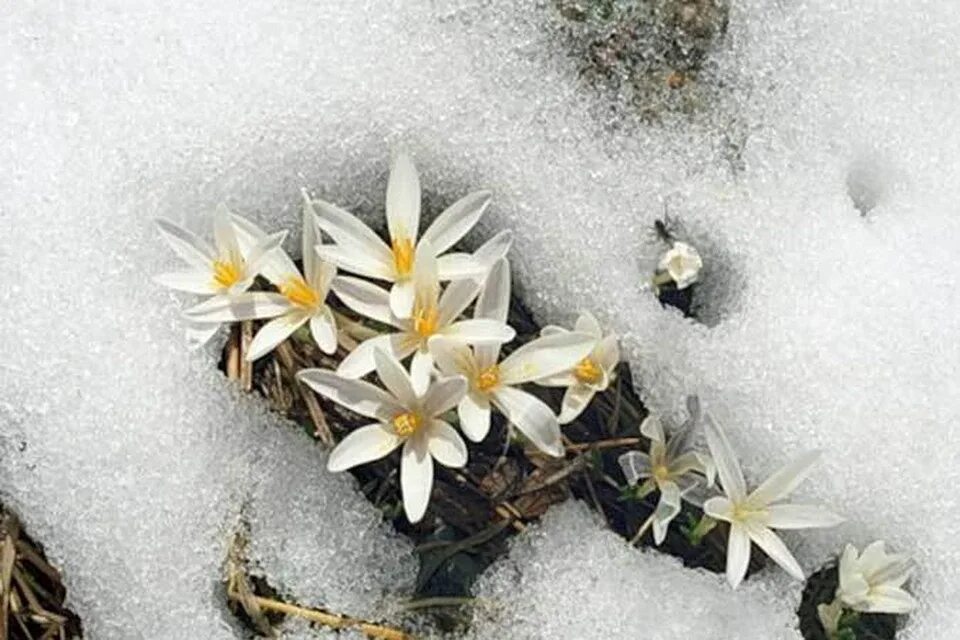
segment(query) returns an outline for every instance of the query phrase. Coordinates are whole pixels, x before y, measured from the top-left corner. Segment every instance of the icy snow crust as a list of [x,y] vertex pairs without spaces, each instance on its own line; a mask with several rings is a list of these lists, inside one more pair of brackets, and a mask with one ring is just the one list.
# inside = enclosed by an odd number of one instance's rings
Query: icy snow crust
[[[430,200],[443,205],[472,188],[493,188],[495,201],[475,241],[506,225],[514,229],[516,284],[542,322],[570,322],[578,309],[592,309],[619,332],[641,390],[656,411],[678,407],[685,393],[696,392],[727,427],[751,477],[758,478],[804,448],[822,447],[826,457],[805,492],[847,514],[849,524],[833,532],[789,537],[808,571],[820,566],[847,538],[860,545],[880,536],[920,561],[914,589],[923,603],[904,638],[950,638],[960,629],[960,553],[955,542],[960,426],[958,291],[960,113],[954,101],[960,68],[953,44],[960,31],[960,12],[952,2],[740,2],[732,10],[730,31],[704,79],[717,87],[715,104],[690,119],[666,115],[658,125],[641,125],[577,82],[579,62],[567,57],[547,3],[479,2],[165,2],[130,0],[93,4],[11,4],[0,19],[0,64],[5,92],[0,104],[0,218],[5,223],[0,254],[2,364],[0,490],[66,573],[71,598],[90,638],[240,638],[222,606],[219,581],[227,534],[245,504],[251,504],[259,561],[288,592],[360,615],[379,610],[413,578],[408,546],[384,530],[347,478],[323,478],[322,456],[302,437],[230,388],[215,370],[216,351],[190,355],[181,339],[176,300],[148,280],[174,262],[149,223],[162,214],[206,233],[211,209],[221,200],[266,226],[296,229],[299,186],[364,214],[380,215],[388,149],[403,143],[415,154]],[[702,624],[729,624],[724,602],[770,616],[772,628],[787,615],[760,592],[732,595],[653,556],[632,557],[573,510],[549,523],[513,562],[535,573],[538,552],[571,543],[543,539],[564,522],[596,542],[569,572],[591,575],[618,557],[676,585],[703,582]],[[709,265],[703,294],[711,328],[661,308],[640,285],[660,250],[648,229],[668,209]],[[886,196],[864,221],[845,191],[850,167],[867,165]],[[672,621],[623,619],[624,628],[668,634]],[[661,597],[680,611],[684,589],[666,589]],[[580,614],[606,629],[605,606]]]

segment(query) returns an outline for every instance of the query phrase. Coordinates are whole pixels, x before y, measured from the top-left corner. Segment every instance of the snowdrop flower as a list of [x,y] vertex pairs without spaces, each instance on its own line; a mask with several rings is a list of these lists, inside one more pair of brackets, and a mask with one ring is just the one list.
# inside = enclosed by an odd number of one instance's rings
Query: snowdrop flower
[[[320,228],[335,241],[336,245],[324,245],[319,249],[321,257],[347,271],[368,277],[393,283],[390,293],[390,308],[397,319],[411,316],[415,301],[414,275],[420,254],[418,236],[420,223],[421,193],[419,178],[415,167],[409,155],[401,153],[396,156],[391,168],[386,195],[386,215],[390,242],[389,246],[360,220],[345,210],[321,200],[314,200]],[[438,277],[442,280],[453,280],[471,277],[482,272],[482,266],[469,254],[455,253],[439,256],[464,236],[478,221],[490,202],[491,194],[485,190],[469,194],[452,205],[436,218],[419,240],[431,243],[437,262]]]
[[[699,402],[695,396],[690,396],[687,401],[690,417],[673,437],[667,440],[660,420],[652,414],[647,416],[640,428],[641,433],[650,440],[649,453],[630,451],[620,456],[619,461],[628,483],[632,486],[643,480],[649,489],[656,487],[660,494],[659,502],[649,521],[653,528],[654,540],[658,546],[665,538],[669,524],[680,512],[682,498],[701,506],[702,502],[695,494],[695,490],[703,486],[713,486],[715,469],[712,459],[707,455],[688,450],[689,441],[695,426],[699,419]],[[641,528],[641,532],[647,527],[646,523]]]
[[759,547],[775,562],[796,579],[804,579],[804,573],[792,554],[773,530],[819,528],[835,526],[842,522],[842,518],[818,506],[779,503],[790,494],[809,473],[819,455],[818,451],[808,452],[776,472],[752,492],[748,494],[742,471],[725,434],[717,424],[708,418],[706,425],[707,440],[725,496],[710,498],[704,505],[704,512],[710,517],[730,523],[726,572],[728,581],[735,589],[746,574],[750,555],[751,541]]
[[[245,320],[259,318],[273,318],[256,333],[245,357],[250,362],[267,354],[299,328],[309,322],[310,332],[317,345],[326,353],[335,353],[337,346],[337,326],[335,317],[326,300],[331,283],[336,274],[336,268],[324,262],[316,255],[317,231],[313,215],[305,206],[303,216],[302,246],[304,271],[303,275],[287,254],[278,248],[266,261],[261,272],[280,292],[249,292],[222,299],[214,299],[200,304],[186,311],[187,317],[196,322],[217,322]],[[241,244],[260,242],[259,238],[265,236],[264,232],[251,223],[243,221],[236,224]]]
[[446,467],[461,468],[467,461],[466,445],[453,427],[438,417],[456,406],[466,391],[467,381],[461,377],[440,378],[432,383],[422,395],[414,391],[411,378],[396,358],[379,348],[374,353],[377,374],[386,390],[364,381],[347,379],[327,370],[309,369],[299,372],[298,377],[319,394],[353,411],[376,421],[349,434],[331,452],[327,466],[330,471],[341,471],[383,458],[402,445],[400,483],[404,508],[408,519],[413,523],[421,520],[427,508],[433,484],[433,459]]
[[[559,424],[567,424],[576,418],[587,406],[595,393],[604,391],[615,377],[615,371],[620,358],[617,338],[613,333],[603,337],[600,325],[591,313],[582,313],[576,321],[574,331],[578,333],[585,333],[594,336],[594,346],[591,352],[568,370],[559,374],[538,379],[536,383],[545,386],[567,387],[562,403],[559,419]],[[546,326],[540,333],[544,336],[565,333],[569,330],[555,326]]]
[[915,598],[902,588],[913,568],[911,561],[904,555],[886,553],[884,542],[878,541],[869,545],[859,555],[855,546],[847,545],[840,559],[839,568],[839,585],[836,596],[846,606],[859,612],[900,614],[907,613],[919,606]]
[[[155,282],[176,290],[213,297],[221,302],[248,289],[266,262],[279,247],[286,236],[286,231],[271,235],[264,234],[255,242],[243,247],[238,241],[229,210],[223,205],[219,205],[214,213],[214,248],[193,233],[166,219],[157,219],[156,223],[164,239],[178,256],[190,267],[186,270],[161,274],[154,277]],[[217,331],[219,324],[200,324],[188,321],[187,334],[192,346],[201,346]]]
[[[461,429],[470,440],[478,442],[485,438],[490,428],[491,405],[495,407],[539,449],[559,458],[564,452],[557,416],[542,400],[516,387],[536,378],[555,374],[570,368],[587,355],[594,346],[594,336],[573,332],[564,332],[538,338],[524,345],[500,361],[500,343],[478,346],[472,349],[463,343],[440,336],[431,337],[429,347],[441,372],[448,375],[463,375],[469,382],[469,390],[457,407]],[[510,270],[506,259],[501,258],[493,267],[476,305],[474,317],[489,319],[504,323],[508,315],[510,300]]]
[[702,259],[695,248],[683,242],[675,241],[671,249],[666,252],[659,263],[658,270],[666,272],[675,283],[677,288],[682,290],[695,283],[703,266]]
[[473,279],[456,280],[448,285],[441,295],[437,272],[437,260],[429,241],[421,241],[418,249],[413,314],[407,318],[401,318],[392,312],[387,292],[369,282],[351,277],[338,277],[333,284],[333,290],[344,303],[359,314],[394,327],[398,331],[367,339],[356,347],[341,363],[337,370],[340,375],[349,378],[360,378],[375,369],[374,352],[378,349],[384,349],[400,360],[413,353],[411,369],[415,388],[422,393],[434,368],[429,339],[439,335],[450,337],[467,344],[480,345],[492,345],[510,341],[514,338],[516,332],[502,321],[483,318],[456,320],[480,292],[481,285]]

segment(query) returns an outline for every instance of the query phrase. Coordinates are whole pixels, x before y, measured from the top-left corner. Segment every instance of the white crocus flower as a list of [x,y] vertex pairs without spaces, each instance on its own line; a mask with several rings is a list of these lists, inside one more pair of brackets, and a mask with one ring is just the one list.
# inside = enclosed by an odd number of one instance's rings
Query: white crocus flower
[[429,502],[433,481],[433,459],[446,467],[461,468],[467,463],[467,450],[464,442],[454,428],[439,417],[457,405],[466,391],[467,383],[462,377],[441,378],[432,382],[422,395],[414,391],[411,378],[399,362],[387,352],[377,349],[374,353],[377,374],[386,390],[364,381],[347,379],[327,370],[309,369],[299,372],[298,377],[320,395],[376,422],[356,429],[341,441],[330,454],[327,466],[330,471],[341,471],[383,458],[402,445],[400,483],[404,508],[410,522],[421,521]]
[[619,462],[629,485],[634,486],[643,480],[646,489],[656,488],[660,494],[660,499],[648,522],[641,527],[641,531],[652,525],[655,544],[659,545],[665,539],[669,524],[681,512],[681,500],[685,499],[698,506],[702,505],[702,497],[696,494],[698,489],[713,485],[716,469],[709,455],[689,450],[690,440],[699,418],[699,403],[693,395],[687,401],[689,417],[674,436],[668,440],[658,417],[652,414],[647,416],[640,428],[641,434],[650,440],[649,453],[631,451],[619,456]]
[[480,292],[481,285],[472,278],[451,282],[441,294],[437,273],[437,261],[429,241],[421,241],[418,250],[413,314],[409,317],[401,318],[392,313],[387,292],[371,283],[353,277],[338,277],[331,288],[345,304],[358,313],[372,319],[395,327],[397,331],[367,339],[361,343],[340,363],[337,373],[348,378],[360,378],[375,368],[374,353],[377,348],[387,350],[400,360],[414,354],[411,369],[416,389],[422,392],[434,367],[429,340],[433,336],[446,336],[466,344],[481,345],[493,345],[508,342],[514,338],[516,332],[503,322],[486,318],[458,320],[458,318]]
[[841,523],[842,518],[819,506],[781,503],[809,473],[819,455],[819,451],[808,452],[774,473],[749,495],[740,465],[725,434],[719,426],[708,417],[706,424],[707,440],[725,496],[711,498],[704,503],[704,512],[710,517],[728,522],[730,531],[728,541],[726,574],[730,586],[737,587],[747,573],[752,541],[789,574],[799,580],[804,578],[803,570],[789,550],[773,530],[782,530],[833,527]]
[[[318,236],[313,214],[304,207],[302,245],[304,273],[300,271],[286,253],[278,249],[265,262],[262,273],[280,292],[249,292],[219,300],[215,299],[198,305],[186,311],[187,317],[196,322],[216,322],[271,318],[255,335],[245,356],[251,362],[270,352],[300,327],[308,323],[314,340],[325,353],[335,353],[337,346],[337,328],[335,316],[326,302],[331,283],[336,274],[336,267],[321,260],[315,253]],[[243,221],[237,224],[241,244],[252,244],[266,234],[250,222]]]
[[[612,334],[604,336],[601,327],[592,314],[585,312],[578,317],[573,332],[590,334],[594,339],[594,346],[590,353],[567,371],[551,376],[536,380],[536,383],[544,386],[567,387],[562,403],[559,419],[559,424],[567,424],[579,416],[596,393],[604,391],[615,377],[615,371],[620,359],[619,348],[616,335]],[[567,329],[555,326],[546,326],[540,333],[544,336],[567,333]]]
[[703,266],[702,260],[696,249],[692,246],[683,242],[675,241],[671,249],[664,254],[659,264],[659,270],[667,272],[676,285],[677,289],[684,289],[695,283]]
[[[415,301],[414,276],[420,251],[418,240],[421,206],[421,190],[417,171],[410,157],[402,152],[395,157],[391,168],[386,195],[386,215],[390,244],[385,243],[377,234],[352,214],[334,205],[321,200],[314,200],[319,225],[334,241],[336,245],[324,245],[319,249],[321,257],[347,271],[375,279],[391,282],[390,307],[396,318],[410,317]],[[419,239],[431,243],[436,260],[439,280],[453,280],[472,277],[484,270],[470,254],[460,253],[441,255],[462,238],[478,221],[490,202],[491,192],[479,191],[468,194],[441,213]]]
[[[229,210],[223,205],[219,205],[215,211],[213,220],[215,246],[211,246],[193,233],[166,219],[157,219],[156,223],[164,239],[174,251],[188,266],[188,270],[166,273],[155,276],[154,280],[160,284],[176,290],[212,297],[222,302],[248,289],[268,260],[278,251],[286,235],[285,231],[270,235],[264,234],[254,242],[244,246],[238,240]],[[219,323],[203,324],[188,321],[187,335],[194,347],[204,344],[219,329]]]
[[904,555],[886,553],[884,542],[878,541],[868,545],[860,555],[854,546],[847,545],[840,559],[839,568],[839,585],[836,596],[847,607],[856,611],[874,613],[905,614],[916,608],[918,604],[914,597],[902,588],[913,569],[912,561]]
[[[553,456],[562,457],[564,450],[560,429],[556,415],[543,401],[517,387],[536,378],[552,375],[570,368],[589,353],[594,345],[593,335],[566,332],[538,338],[522,346],[500,361],[500,343],[471,348],[461,342],[438,336],[431,338],[429,347],[441,372],[448,375],[463,375],[469,382],[469,390],[458,406],[461,429],[469,439],[478,442],[485,438],[490,428],[491,405],[495,407],[539,449]],[[474,317],[505,322],[509,311],[510,297],[510,272],[508,262],[501,258],[493,267],[476,305]]]

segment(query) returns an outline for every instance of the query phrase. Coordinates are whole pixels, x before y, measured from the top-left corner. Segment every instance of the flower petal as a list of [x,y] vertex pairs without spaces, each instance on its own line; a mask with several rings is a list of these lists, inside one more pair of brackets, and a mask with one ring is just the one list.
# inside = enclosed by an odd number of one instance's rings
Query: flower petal
[[483,277],[487,271],[487,267],[473,256],[466,253],[448,253],[437,258],[438,278],[443,281],[467,279],[477,280]]
[[211,295],[218,293],[219,288],[213,280],[209,269],[202,271],[196,270],[164,273],[154,276],[152,280],[161,285],[179,291],[196,294]]
[[364,316],[385,324],[394,324],[394,319],[390,311],[389,294],[386,290],[370,282],[347,276],[338,276],[333,281],[331,289],[344,304],[354,311]]
[[708,446],[717,468],[717,472],[724,490],[729,497],[736,501],[743,499],[746,495],[746,485],[740,465],[722,428],[713,420],[712,416],[706,415],[705,429]]
[[657,416],[651,413],[642,421],[640,428],[640,433],[652,441],[657,443],[664,444],[666,440],[661,421]]
[[392,262],[384,262],[375,255],[361,251],[347,245],[320,244],[315,247],[315,254],[323,260],[335,265],[343,270],[379,280],[393,281],[395,277]]
[[378,348],[389,350],[399,360],[404,359],[416,350],[416,343],[411,342],[406,334],[398,333],[389,334],[376,336],[363,341],[349,354],[344,358],[336,370],[339,375],[349,378],[359,378],[375,370],[374,350]]
[[319,394],[338,404],[364,416],[387,422],[407,410],[398,400],[382,389],[368,382],[345,378],[331,371],[315,368],[302,370],[297,374],[297,378]]
[[587,334],[572,332],[539,337],[518,348],[500,363],[501,380],[504,384],[515,385],[558,374],[570,369],[591,352],[595,339]]
[[588,405],[596,392],[588,385],[576,384],[568,387],[563,397],[559,419],[559,424],[568,424],[579,416]]
[[618,461],[627,482],[631,486],[636,485],[639,481],[647,478],[652,475],[650,460],[650,456],[642,451],[627,451],[619,457]]
[[748,500],[751,505],[761,507],[765,506],[782,499],[791,493],[809,474],[820,455],[819,450],[812,450],[801,455],[775,472],[751,493]]
[[391,313],[397,318],[409,318],[414,308],[415,296],[415,284],[413,280],[405,280],[394,282],[389,292],[389,304]]
[[493,264],[483,285],[483,289],[478,298],[474,314],[474,318],[487,318],[506,323],[509,311],[511,291],[511,277],[508,260],[500,259]]
[[335,353],[337,348],[337,325],[335,317],[329,307],[324,305],[321,310],[310,318],[310,328],[312,336],[316,344],[324,353],[331,354]]
[[653,531],[655,544],[662,544],[666,536],[669,524],[680,512],[681,508],[681,498],[679,486],[672,482],[659,483],[660,499],[653,514]]
[[491,413],[489,399],[484,395],[473,392],[468,392],[458,405],[458,414],[461,429],[468,439],[474,442],[481,442],[489,434]]
[[443,292],[438,303],[438,319],[440,326],[445,326],[456,320],[477,296],[482,288],[474,280],[468,279],[466,280],[458,280],[450,283]]
[[[292,275],[299,275],[299,271],[293,261],[284,250],[281,248],[273,251],[266,252],[257,266],[257,273],[261,274],[272,283],[277,284],[281,283]],[[232,214],[231,220],[240,250],[249,262],[250,257],[258,243],[264,242],[268,238],[268,234],[255,224],[236,214]]]
[[777,504],[768,506],[766,524],[773,529],[797,529],[824,528],[836,526],[843,522],[843,518],[819,506],[796,504]]
[[594,352],[594,356],[598,364],[604,372],[611,372],[620,360],[620,352],[617,338],[613,333],[601,339],[596,345]]
[[462,375],[469,379],[474,377],[479,371],[471,348],[460,341],[442,336],[432,336],[428,342],[428,347],[436,365],[442,373],[449,376]]
[[602,338],[602,330],[596,318],[589,312],[583,312],[577,319],[574,327],[574,331],[578,331],[592,335],[598,339]]
[[184,311],[185,316],[196,322],[230,322],[253,319],[259,319],[276,317],[287,313],[292,308],[289,302],[282,294],[267,292],[248,292],[231,296],[222,295],[214,297]]
[[486,269],[490,269],[494,263],[500,259],[505,257],[512,245],[513,238],[511,230],[502,230],[474,251],[474,257],[481,262]]
[[412,160],[409,155],[401,151],[394,157],[390,171],[386,194],[386,215],[389,233],[392,240],[408,239],[415,242],[418,236],[421,201],[421,191],[418,173]]
[[[572,370],[534,380],[537,385],[548,387],[565,387],[580,386],[580,383]],[[548,335],[556,335],[554,334],[545,334]]]
[[704,502],[703,507],[704,513],[712,518],[728,522],[732,522],[734,513],[734,505],[728,498],[721,496],[714,496]]
[[516,334],[514,329],[503,323],[494,320],[482,319],[468,319],[455,322],[442,329],[442,335],[456,339],[469,344],[499,344],[512,341]]
[[430,454],[442,465],[453,468],[460,468],[466,464],[468,455],[466,446],[462,439],[455,429],[443,420],[434,419],[431,424],[428,439],[428,447]]
[[215,209],[213,219],[214,235],[216,247],[220,256],[226,256],[241,255],[241,250],[238,241],[234,225],[232,223],[232,214],[224,203],[219,203]]
[[410,376],[393,354],[381,348],[376,348],[374,352],[374,359],[377,374],[385,388],[402,404],[410,410],[418,405],[418,399],[413,387]]
[[197,323],[185,320],[185,334],[189,349],[194,350],[201,348],[205,345],[219,332],[221,324],[213,324]]
[[467,383],[465,378],[460,375],[438,379],[429,387],[422,399],[422,410],[426,416],[438,416],[454,408],[463,399],[467,389]]
[[171,221],[163,218],[157,218],[155,222],[163,238],[175,253],[188,264],[200,270],[210,270],[212,261],[217,257],[212,247],[193,233]]
[[745,576],[748,568],[750,556],[751,540],[744,528],[739,525],[731,525],[728,541],[726,569],[726,575],[728,582],[733,588],[737,588]]
[[411,364],[411,379],[414,391],[419,396],[424,395],[429,387],[434,368],[434,363],[432,355],[427,351],[419,347],[414,353]]
[[339,472],[383,458],[389,454],[399,446],[402,441],[392,430],[382,423],[375,423],[358,428],[350,433],[331,451],[327,463],[328,470],[332,472]]
[[433,467],[432,458],[427,448],[425,438],[409,438],[404,445],[401,460],[400,480],[404,509],[408,519],[412,523],[418,522],[423,518],[430,499],[433,481]]
[[372,263],[383,265],[392,273],[393,257],[389,246],[372,230],[357,217],[343,209],[326,201],[314,199],[310,201],[316,216],[317,225],[339,245],[349,252],[365,255]]
[[507,386],[500,386],[492,392],[492,401],[497,407],[527,438],[532,444],[545,453],[557,457],[562,457],[564,453],[561,434],[556,415],[547,405],[533,395],[519,389]]
[[465,236],[476,224],[490,203],[492,195],[490,191],[478,191],[469,194],[454,203],[438,216],[424,233],[423,238],[429,240],[438,254],[444,252]]
[[745,527],[750,538],[757,546],[761,548],[768,557],[775,562],[789,574],[800,581],[804,579],[804,572],[792,554],[779,537],[770,528],[754,523],[750,523]]
[[291,311],[268,322],[260,328],[254,337],[244,358],[248,361],[254,361],[262,357],[270,352],[310,319],[310,314],[300,310],[291,310]]
[[908,613],[918,607],[919,603],[911,594],[900,588],[884,584],[873,587],[868,598],[868,603],[865,611],[875,613],[903,614]]

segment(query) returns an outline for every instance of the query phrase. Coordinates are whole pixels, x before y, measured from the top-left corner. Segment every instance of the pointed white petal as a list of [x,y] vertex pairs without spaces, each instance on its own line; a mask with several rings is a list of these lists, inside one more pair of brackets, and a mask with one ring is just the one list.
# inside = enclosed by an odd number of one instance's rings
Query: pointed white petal
[[[293,261],[283,249],[279,248],[264,254],[263,258],[257,266],[257,273],[261,274],[272,283],[279,284],[293,275],[299,275],[299,271]],[[238,215],[232,214],[231,219],[239,248],[248,261],[256,246],[268,238],[268,234],[255,224]]]
[[487,318],[506,323],[509,311],[511,291],[511,276],[508,260],[500,259],[493,264],[483,286],[483,290],[479,295],[474,313],[474,318]]
[[653,414],[649,414],[640,425],[640,433],[652,441],[663,444],[666,440],[662,424],[658,417]]
[[224,203],[217,204],[213,218],[214,236],[217,250],[220,256],[225,256],[240,255],[241,252],[234,226],[232,223],[232,215]]
[[660,499],[654,512],[653,517],[653,526],[654,540],[657,545],[662,544],[666,536],[669,524],[680,512],[681,508],[681,498],[679,486],[672,482],[667,482],[659,485],[660,494]]
[[734,505],[728,498],[721,496],[716,496],[704,501],[703,508],[704,513],[712,518],[728,522],[732,522],[734,514]]
[[583,312],[577,319],[574,328],[574,330],[592,335],[598,339],[602,338],[602,330],[596,318],[590,312]]
[[332,281],[331,289],[344,304],[354,311],[364,316],[385,324],[393,324],[394,319],[390,312],[389,299],[389,293],[384,289],[370,282],[347,276],[339,276]]
[[207,324],[185,321],[185,334],[189,349],[194,350],[201,348],[205,345],[219,332],[221,324]]
[[590,335],[573,332],[539,337],[517,349],[500,363],[501,380],[504,384],[515,385],[554,375],[569,369],[590,353],[595,341]]
[[467,461],[467,448],[461,437],[452,426],[442,420],[434,419],[431,424],[428,436],[428,447],[430,454],[442,465],[453,468],[463,467]]
[[219,291],[219,286],[214,282],[209,269],[202,271],[197,270],[165,273],[154,276],[154,281],[163,286],[179,291],[204,295],[213,295]]
[[395,241],[403,239],[408,239],[415,242],[418,236],[421,201],[421,191],[418,173],[410,156],[404,152],[397,153],[393,160],[388,181],[386,196],[386,214],[390,238]]
[[337,370],[339,375],[349,378],[359,378],[375,370],[374,350],[378,348],[389,350],[399,361],[405,358],[416,350],[416,344],[411,342],[405,334],[396,333],[372,337],[362,342],[342,361]]
[[868,612],[879,613],[902,614],[908,613],[919,606],[918,601],[909,593],[898,587],[883,584],[876,586],[872,589],[868,598],[868,603],[864,610]]
[[300,310],[291,310],[291,311],[268,322],[260,328],[254,337],[244,358],[248,361],[254,361],[262,357],[270,352],[310,319],[310,314]]
[[315,255],[312,266],[312,270],[304,274],[308,284],[325,297],[329,291],[338,272],[336,265],[330,262],[325,261],[317,255],[317,244],[312,251]]
[[442,293],[438,305],[438,319],[440,326],[444,326],[456,320],[477,296],[482,288],[474,281],[468,279],[451,282]]
[[315,248],[320,242],[320,236],[317,224],[317,215],[308,194],[305,189],[301,189],[302,203],[302,231],[301,246],[303,265],[303,271],[308,277],[314,272],[317,259]]
[[400,403],[409,409],[417,407],[417,395],[414,390],[410,376],[393,353],[377,347],[374,351],[374,358],[377,374],[385,388],[398,399]]
[[312,200],[318,226],[338,244],[348,251],[366,255],[369,259],[377,264],[392,265],[392,254],[389,246],[381,239],[365,224],[354,215],[339,207],[323,200]]
[[209,270],[212,262],[216,256],[214,250],[207,243],[191,232],[173,222],[163,218],[157,218],[155,222],[163,238],[177,255],[190,265],[199,270]]
[[437,258],[438,278],[442,281],[455,281],[465,279],[477,280],[481,278],[486,274],[487,270],[484,264],[479,261],[472,255],[465,253],[448,253]]
[[490,403],[487,397],[478,393],[468,392],[458,405],[458,413],[461,429],[468,439],[474,442],[480,442],[488,435],[490,427]]
[[471,348],[462,342],[442,336],[432,336],[428,342],[428,348],[437,366],[443,374],[450,376],[457,375],[462,375],[468,378],[473,378],[478,371],[477,366]]
[[[281,284],[285,279],[299,275],[291,260],[285,254],[278,258],[278,254],[284,253],[281,246],[287,235],[286,230],[271,235],[265,236],[246,253],[246,276],[252,278],[262,273],[269,280],[275,284]],[[292,271],[280,271],[288,264],[293,267]],[[282,274],[283,280],[270,279]]]
[[[582,386],[572,370],[570,371],[562,372],[555,375],[545,377],[534,380],[533,382],[541,386],[552,387],[563,387]],[[549,336],[554,334],[545,334]]]
[[406,411],[406,408],[387,392],[372,384],[364,381],[345,378],[329,370],[317,369],[306,369],[298,372],[297,377],[317,393],[351,410],[364,416],[388,422],[398,415]]
[[337,348],[337,326],[335,317],[329,307],[324,305],[318,313],[310,318],[310,328],[311,334],[316,344],[324,353],[331,354],[335,353]]
[[393,281],[395,277],[392,262],[385,262],[376,255],[360,251],[355,248],[344,245],[321,244],[316,246],[315,252],[318,257],[346,271],[360,275],[380,280]]
[[536,447],[549,455],[561,457],[565,454],[557,417],[547,405],[534,396],[522,390],[507,386],[500,386],[492,394],[492,400],[495,405],[530,441]]
[[773,529],[797,529],[824,528],[836,526],[843,522],[843,518],[819,506],[795,504],[774,504],[767,508],[768,516],[766,522],[767,526]]
[[706,415],[705,430],[709,449],[717,467],[717,472],[724,490],[729,497],[738,501],[746,497],[746,486],[740,465],[722,428],[713,420],[712,416]]
[[740,525],[731,525],[728,540],[726,574],[728,582],[733,588],[737,588],[745,576],[749,565],[751,540],[746,531]]
[[774,473],[751,493],[748,500],[751,505],[759,507],[765,506],[782,499],[790,494],[809,474],[820,455],[820,451],[812,450],[801,455]]
[[429,388],[421,400],[424,414],[430,416],[439,416],[452,409],[463,399],[467,389],[466,379],[461,376],[455,376],[437,379]]
[[473,255],[477,259],[488,269],[498,260],[506,256],[512,244],[513,239],[511,230],[503,230],[488,240],[475,251]]
[[432,458],[427,448],[425,438],[409,438],[404,445],[401,460],[400,481],[404,507],[408,520],[412,523],[419,522],[424,515],[430,499],[433,481],[433,469]]
[[629,451],[619,456],[618,461],[628,484],[632,486],[652,475],[650,460],[650,456],[644,452],[638,451]]
[[413,310],[415,298],[415,286],[413,280],[406,280],[394,282],[389,293],[389,302],[390,310],[396,318],[406,318],[410,317]]
[[804,572],[792,554],[779,537],[771,529],[751,522],[747,527],[747,532],[752,542],[762,549],[767,556],[793,577],[799,580],[804,580]]
[[505,324],[498,321],[485,319],[469,319],[455,322],[442,329],[442,335],[456,339],[469,344],[499,344],[511,341],[516,335],[514,329]]
[[438,254],[444,252],[465,236],[476,224],[488,206],[492,195],[489,191],[478,191],[469,194],[453,204],[440,214],[423,234],[423,238],[429,240]]
[[620,359],[619,345],[616,336],[611,334],[601,339],[596,345],[594,352],[594,356],[598,364],[605,373],[610,373],[618,363]]
[[282,294],[266,292],[247,292],[232,296],[223,295],[212,298],[184,311],[185,316],[196,322],[232,322],[241,320],[271,318],[285,314],[292,308],[289,302]]
[[425,349],[419,348],[414,352],[411,364],[411,379],[414,391],[419,396],[424,395],[429,387],[434,368],[434,363],[432,355]]
[[436,255],[428,240],[424,240],[417,245],[414,260],[414,267],[413,278],[416,303],[424,307],[435,305],[439,297],[440,287]]
[[579,416],[588,405],[596,392],[590,387],[579,383],[568,387],[563,397],[559,419],[559,424],[568,424]]
[[397,448],[402,440],[385,425],[381,423],[375,423],[358,428],[350,433],[331,451],[327,464],[328,470],[332,472],[342,471],[383,458]]

